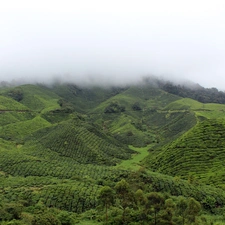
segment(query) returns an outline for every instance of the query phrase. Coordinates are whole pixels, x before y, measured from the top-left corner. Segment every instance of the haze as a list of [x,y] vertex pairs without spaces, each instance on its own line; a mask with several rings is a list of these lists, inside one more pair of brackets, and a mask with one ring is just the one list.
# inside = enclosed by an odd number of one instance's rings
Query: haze
[[207,87],[216,87],[225,91],[225,1],[213,0],[192,0],[186,1],[172,0],[126,1],[76,0],[72,1],[41,0],[37,1],[21,0],[1,1],[0,12],[0,80],[10,81],[15,80],[26,82],[48,82],[55,78],[80,83],[108,83],[116,84],[139,81],[141,77],[153,74],[175,80],[190,80]]

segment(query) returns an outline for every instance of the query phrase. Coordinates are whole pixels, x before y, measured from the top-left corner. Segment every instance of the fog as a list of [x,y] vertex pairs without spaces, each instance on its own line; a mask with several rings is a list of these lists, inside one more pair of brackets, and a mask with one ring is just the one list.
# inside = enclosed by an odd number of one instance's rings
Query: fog
[[216,87],[225,91],[225,1],[221,0],[208,1],[204,0],[191,0],[187,1],[169,0],[128,1],[124,0],[105,1],[101,0],[72,0],[41,0],[37,1],[21,0],[1,1],[0,16],[0,81],[41,82],[49,83],[55,80],[70,81],[82,84],[124,84],[141,80],[144,76],[154,75],[177,81],[190,80],[206,87]]

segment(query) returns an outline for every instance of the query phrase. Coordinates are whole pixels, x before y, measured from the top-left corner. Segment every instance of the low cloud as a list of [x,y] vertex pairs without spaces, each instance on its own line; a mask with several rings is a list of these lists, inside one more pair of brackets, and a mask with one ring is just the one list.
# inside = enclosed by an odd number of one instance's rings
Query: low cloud
[[83,1],[79,4],[69,0],[68,3],[60,3],[53,1],[40,1],[35,4],[25,0],[13,1],[14,4],[5,3],[0,10],[0,28],[1,32],[0,41],[0,80],[11,81],[18,81],[22,83],[39,82],[47,83],[57,80],[82,84],[122,84],[139,82],[145,76],[154,75],[174,80],[191,80],[207,87],[216,87],[225,90],[225,30],[225,2],[217,0],[212,2],[196,1],[181,2],[175,0],[169,1],[145,1],[141,2],[135,1],[114,1],[106,4],[105,1]]

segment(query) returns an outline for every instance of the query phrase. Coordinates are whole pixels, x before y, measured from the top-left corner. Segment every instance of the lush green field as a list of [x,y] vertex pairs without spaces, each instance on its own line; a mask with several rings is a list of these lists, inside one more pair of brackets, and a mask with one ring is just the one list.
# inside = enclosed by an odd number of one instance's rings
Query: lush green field
[[50,224],[64,225],[77,224],[181,224],[224,224],[225,202],[224,178],[225,142],[225,120],[224,115],[225,105],[212,103],[202,103],[189,98],[184,98],[167,92],[147,82],[145,84],[128,87],[80,87],[70,84],[56,84],[48,87],[43,85],[25,85],[0,89],[0,224],[25,224],[29,225]]
[[141,148],[130,146],[128,147],[136,152],[132,155],[131,159],[125,160],[118,164],[117,167],[122,169],[131,170],[137,170],[141,168],[141,163],[144,158],[148,156],[149,152],[148,151],[151,147],[151,145],[149,145],[145,147],[139,147]]

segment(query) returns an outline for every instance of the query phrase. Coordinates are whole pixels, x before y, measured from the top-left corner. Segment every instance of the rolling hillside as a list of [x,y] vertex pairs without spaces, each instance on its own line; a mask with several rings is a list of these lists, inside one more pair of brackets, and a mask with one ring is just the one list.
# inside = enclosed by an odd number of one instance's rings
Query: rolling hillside
[[154,155],[150,155],[146,161],[146,162],[151,168],[160,172],[176,176],[180,176],[187,179],[190,176],[195,176],[195,179],[203,183],[223,185],[224,181],[223,179],[224,171],[224,137],[224,128],[225,116],[224,114],[225,106],[218,104],[203,104],[191,99],[181,99],[170,104],[164,109],[169,110],[179,110],[192,111],[195,115],[198,122],[196,125],[174,141],[162,147],[159,153]]
[[[156,192],[162,194],[166,200],[171,199],[176,203],[178,207],[181,196],[188,201],[193,198],[200,202],[202,209],[201,213],[209,215],[205,219],[205,224],[210,224],[209,216],[219,221],[221,217],[215,215],[222,215],[225,211],[224,169],[225,151],[225,119],[224,115],[225,105],[221,104],[199,102],[188,96],[184,98],[179,95],[169,93],[159,86],[147,82],[143,84],[124,87],[103,88],[99,87],[79,87],[73,84],[55,84],[51,86],[37,85],[24,85],[16,87],[4,88],[0,92],[0,197],[3,201],[1,210],[8,213],[8,217],[0,217],[0,221],[18,220],[23,224],[30,224],[40,215],[37,210],[41,203],[45,214],[51,212],[51,216],[57,215],[56,210],[78,220],[82,223],[83,219],[82,214],[97,218],[92,221],[101,224],[103,216],[99,210],[100,205],[98,196],[103,187],[115,188],[121,180],[125,179],[130,186],[133,196],[140,189],[147,198],[148,193]],[[136,203],[128,200],[130,205],[127,209],[127,217],[132,214],[139,215],[147,212],[140,204],[148,204],[135,199]],[[121,218],[123,206],[118,198],[110,212]],[[9,203],[21,208],[20,217],[10,217],[11,212],[6,211]],[[182,217],[177,214],[180,210],[174,208],[174,213],[170,221],[179,225]],[[159,214],[162,220],[166,205],[161,210]],[[150,219],[149,215],[139,219],[144,221]],[[200,213],[196,218],[200,221]],[[188,216],[185,221],[189,221]]]

